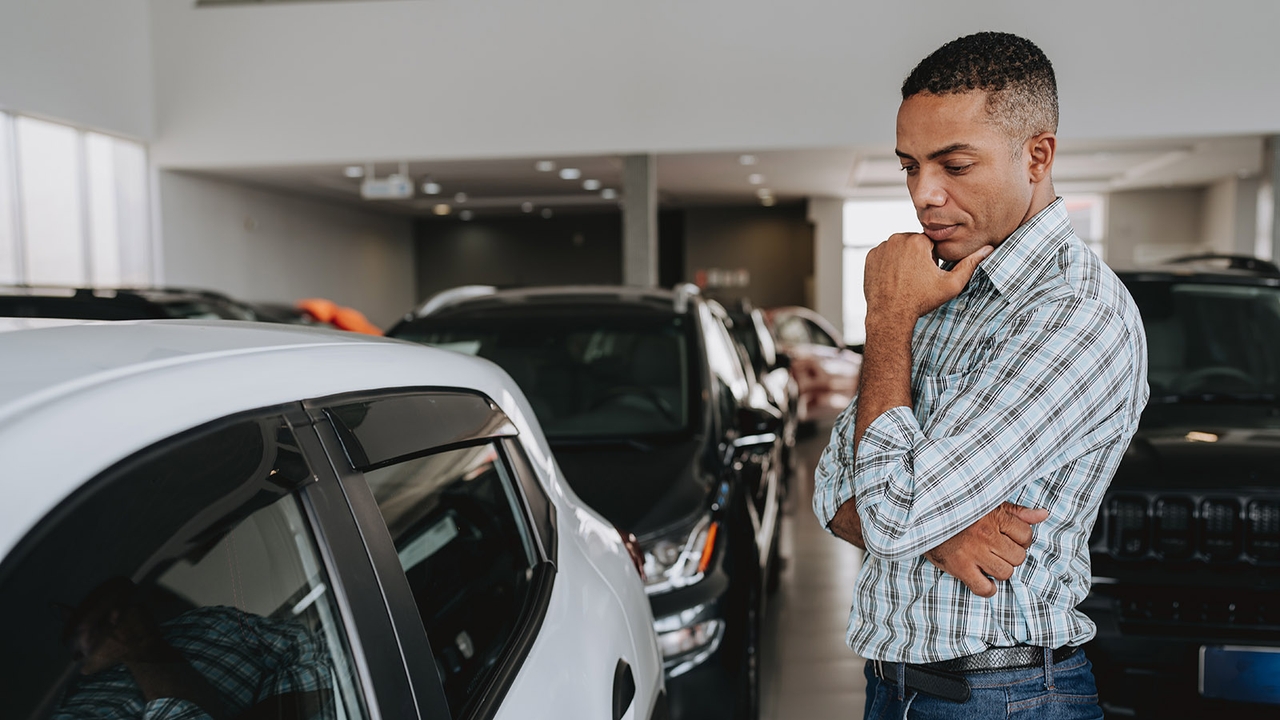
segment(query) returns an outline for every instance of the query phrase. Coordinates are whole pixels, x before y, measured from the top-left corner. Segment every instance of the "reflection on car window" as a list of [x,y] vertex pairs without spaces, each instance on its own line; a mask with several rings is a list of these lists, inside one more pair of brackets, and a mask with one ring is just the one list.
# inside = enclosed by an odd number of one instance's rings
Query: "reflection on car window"
[[441,673],[446,697],[454,716],[459,718],[478,696],[512,640],[530,585],[535,558],[529,532],[512,485],[500,469],[495,447],[487,445],[448,451],[364,473],[395,543]]
[[294,493],[311,476],[286,426],[278,421],[245,421],[172,442],[101,477],[36,531],[38,540],[8,560],[0,578],[0,613],[23,620],[6,630],[1,673],[14,684],[4,699],[5,710],[21,718],[352,718],[365,717],[340,618],[313,537]]
[[1148,369],[1152,395],[1257,394],[1280,394],[1280,297],[1280,289],[1254,286],[1144,281],[1132,284],[1130,288],[1144,321],[1147,335],[1149,362]]
[[838,344],[832,336],[815,323],[811,321],[805,320],[810,335],[814,344],[829,347],[838,347]]
[[792,346],[809,344],[811,341],[803,319],[796,316],[790,316],[784,318],[777,326],[777,337],[783,344]]
[[546,435],[552,439],[682,432],[689,423],[690,372],[688,331],[683,317],[659,315],[633,317],[599,314],[569,315],[560,314],[532,315],[516,317],[475,317],[421,320],[397,332],[397,337],[476,355],[500,365],[525,393]]

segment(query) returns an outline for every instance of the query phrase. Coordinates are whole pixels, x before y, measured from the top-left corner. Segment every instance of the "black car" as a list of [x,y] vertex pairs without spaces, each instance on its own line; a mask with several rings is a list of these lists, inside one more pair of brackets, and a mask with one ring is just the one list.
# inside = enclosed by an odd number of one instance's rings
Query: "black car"
[[213,291],[181,288],[100,288],[33,286],[0,286],[0,317],[24,317],[98,320],[184,319],[223,319],[268,322],[288,322],[287,318],[268,308],[260,308]]
[[783,419],[784,489],[789,485],[791,470],[791,453],[794,448],[797,433],[799,392],[797,383],[789,371],[790,365],[789,357],[779,352],[761,311],[748,301],[744,300],[726,308],[730,319],[732,334],[747,355],[746,362],[753,371],[760,384],[766,391],[770,401],[781,413]]
[[1112,717],[1280,717],[1280,269],[1256,259],[1197,257],[1159,271],[1120,273],[1142,315],[1148,337],[1150,401],[1102,505],[1092,538],[1093,588],[1082,608],[1098,623],[1098,636],[1086,648],[1094,665],[1103,709]]
[[639,542],[659,643],[662,651],[673,718],[755,718],[758,714],[758,655],[766,578],[777,563],[782,419],[745,367],[728,329],[724,309],[688,285],[673,291],[601,286],[504,290],[467,287],[437,296],[391,330],[387,335],[486,357],[506,370],[526,394],[571,488],[587,504]]

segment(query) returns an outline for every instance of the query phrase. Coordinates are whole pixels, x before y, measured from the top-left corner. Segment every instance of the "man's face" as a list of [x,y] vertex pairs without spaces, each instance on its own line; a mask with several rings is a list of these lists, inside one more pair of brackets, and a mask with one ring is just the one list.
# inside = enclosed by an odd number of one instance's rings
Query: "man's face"
[[998,245],[1024,221],[1031,205],[1034,186],[1029,171],[1029,156],[1020,143],[1016,148],[1007,134],[988,117],[986,92],[976,91],[945,95],[917,94],[902,102],[897,117],[897,153],[907,177],[907,185],[924,232],[934,243],[934,256],[947,261],[958,261],[986,245]]

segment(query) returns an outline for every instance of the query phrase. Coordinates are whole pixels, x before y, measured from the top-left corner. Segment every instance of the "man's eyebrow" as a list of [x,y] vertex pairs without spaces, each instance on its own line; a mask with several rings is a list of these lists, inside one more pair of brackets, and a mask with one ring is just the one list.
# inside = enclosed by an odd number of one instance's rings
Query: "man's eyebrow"
[[[975,146],[965,143],[956,143],[933,152],[927,156],[927,160],[934,160],[938,158],[955,152],[976,150]],[[907,160],[915,160],[915,158],[899,150],[895,149],[895,153],[899,158]]]

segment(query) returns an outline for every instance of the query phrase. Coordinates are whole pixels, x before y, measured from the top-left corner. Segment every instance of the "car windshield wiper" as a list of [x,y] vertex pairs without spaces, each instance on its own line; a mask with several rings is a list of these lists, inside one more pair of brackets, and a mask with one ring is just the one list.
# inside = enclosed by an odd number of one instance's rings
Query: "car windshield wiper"
[[1273,393],[1197,393],[1195,394],[1181,394],[1153,395],[1149,400],[1148,405],[1169,404],[1249,404],[1270,405],[1280,403],[1280,395]]

